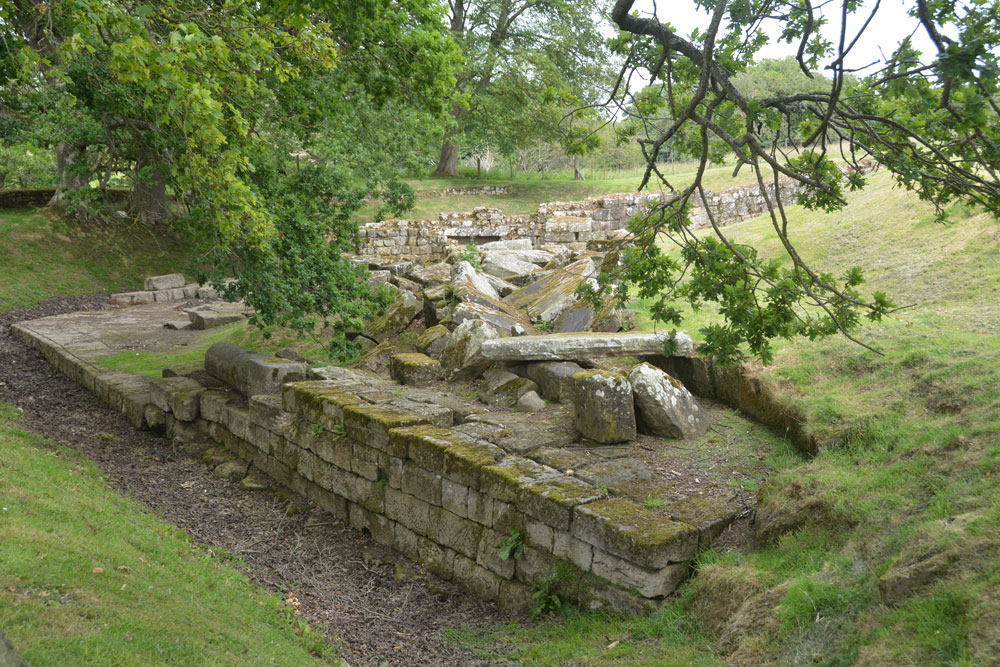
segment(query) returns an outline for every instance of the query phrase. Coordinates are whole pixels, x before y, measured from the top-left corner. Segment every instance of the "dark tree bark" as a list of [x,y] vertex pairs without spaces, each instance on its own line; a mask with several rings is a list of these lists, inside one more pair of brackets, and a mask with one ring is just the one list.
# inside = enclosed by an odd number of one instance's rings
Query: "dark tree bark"
[[579,156],[574,156],[573,160],[574,180],[584,181],[585,178],[579,166]]
[[446,138],[443,143],[437,167],[433,173],[434,176],[445,176],[458,177],[457,167],[458,147],[451,142],[450,138]]
[[62,208],[66,206],[66,193],[77,191],[85,185],[86,181],[81,172],[71,168],[82,155],[84,148],[67,142],[61,142],[56,145],[56,153],[57,169],[60,180],[55,192],[48,205],[53,207]]
[[147,224],[160,225],[167,224],[172,216],[169,208],[166,189],[166,179],[163,167],[152,155],[141,152],[135,168],[136,181],[130,194],[130,212],[136,218]]

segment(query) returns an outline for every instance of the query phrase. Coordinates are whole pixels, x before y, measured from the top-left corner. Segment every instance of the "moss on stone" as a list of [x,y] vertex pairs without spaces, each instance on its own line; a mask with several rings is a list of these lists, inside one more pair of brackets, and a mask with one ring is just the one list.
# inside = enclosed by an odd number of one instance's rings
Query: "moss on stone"
[[672,562],[683,562],[693,557],[698,545],[698,530],[692,526],[659,515],[649,509],[623,498],[609,498],[579,506],[574,510],[573,533],[576,537],[640,566],[655,569],[660,568]]

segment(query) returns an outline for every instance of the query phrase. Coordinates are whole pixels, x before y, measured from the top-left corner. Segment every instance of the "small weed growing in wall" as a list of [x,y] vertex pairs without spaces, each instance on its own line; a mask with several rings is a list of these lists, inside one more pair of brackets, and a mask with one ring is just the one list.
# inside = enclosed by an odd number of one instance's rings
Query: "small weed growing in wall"
[[335,441],[346,437],[347,433],[343,420],[342,420],[335,425],[335,426],[331,428],[331,432]]
[[313,437],[318,437],[325,433],[326,429],[325,425],[320,423],[316,423],[311,426],[310,432]]
[[559,596],[555,593],[554,588],[556,584],[556,576],[550,576],[538,582],[531,596],[530,609],[530,617],[534,620],[551,612],[556,612],[562,609],[562,601]]
[[648,508],[654,508],[652,509],[660,508],[667,504],[667,500],[661,497],[657,497],[650,495],[641,503]]
[[524,546],[522,533],[516,529],[512,528],[510,534],[502,540],[500,544],[497,546],[499,558],[504,561],[512,559],[518,559],[523,553]]
[[478,248],[475,242],[470,240],[464,251],[457,256],[458,262],[465,261],[474,267],[477,271],[481,271],[481,262]]
[[534,324],[535,328],[543,332],[551,332],[553,329],[553,322],[551,321],[540,320]]

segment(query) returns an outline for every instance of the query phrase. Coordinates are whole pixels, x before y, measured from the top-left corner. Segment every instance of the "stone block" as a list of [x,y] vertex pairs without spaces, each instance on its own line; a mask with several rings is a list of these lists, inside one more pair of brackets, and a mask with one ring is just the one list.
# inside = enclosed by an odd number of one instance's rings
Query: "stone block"
[[444,477],[473,489],[479,489],[481,470],[486,466],[491,465],[503,456],[503,451],[494,445],[453,430],[425,425],[396,430],[392,434],[391,449],[396,451],[406,444],[408,457],[425,469],[439,473]]
[[671,503],[663,508],[670,518],[695,527],[699,532],[699,548],[709,548],[714,541],[735,519],[741,508],[724,500],[705,496],[689,496]]
[[481,536],[475,558],[477,563],[504,579],[510,579],[514,578],[516,558],[510,557],[505,560],[500,558],[501,543],[510,537],[510,533],[503,534],[490,529],[481,529]]
[[450,512],[462,518],[468,518],[468,505],[469,487],[449,479],[443,479],[441,487],[441,505]]
[[481,476],[480,490],[500,501],[511,503],[518,503],[525,497],[527,485],[540,481],[556,479],[563,476],[560,472],[531,460],[517,456],[509,456],[498,463],[482,467]]
[[657,569],[647,569],[595,548],[591,569],[594,575],[601,577],[627,589],[635,589],[645,598],[660,598],[672,593],[688,574],[689,568],[688,563],[669,564]]
[[246,319],[242,312],[239,312],[229,309],[222,311],[217,310],[211,306],[200,306],[200,307],[188,310],[187,314],[191,324],[191,328],[197,330],[206,330],[242,321]]
[[577,538],[569,533],[555,530],[553,540],[553,555],[558,558],[569,562],[584,571],[589,571],[592,564],[594,549],[592,545]]
[[186,283],[184,276],[178,273],[158,276],[147,277],[144,281],[144,289],[148,291],[159,290],[167,290],[177,288],[183,288]]
[[514,581],[503,580],[500,583],[497,603],[500,607],[511,610],[517,613],[524,615],[531,613],[533,606],[533,601],[534,589]]
[[[553,334],[499,339],[484,341],[481,345],[481,353],[488,361],[554,361],[627,356],[652,356],[663,355],[670,334],[663,332],[656,333],[632,332],[608,333],[583,332],[578,333]],[[679,332],[675,336],[676,348],[674,355],[689,356],[694,354],[694,345],[687,333]]]
[[387,517],[405,526],[416,533],[432,539],[436,537],[442,509],[403,492],[387,487],[385,491],[385,513]]
[[480,492],[470,489],[468,493],[468,518],[487,527],[493,526],[493,517],[495,500],[490,496]]
[[385,546],[392,547],[395,541],[395,524],[384,516],[368,510],[353,502],[348,502],[348,524],[356,530],[368,533],[375,542]]
[[361,442],[380,450],[388,452],[389,434],[392,429],[430,423],[430,419],[426,416],[413,413],[402,409],[378,405],[355,405],[345,407],[343,413],[343,423],[348,436],[356,441]]
[[703,436],[709,427],[709,419],[707,414],[680,381],[671,377],[663,371],[647,363],[634,366],[628,377],[633,390],[635,404],[642,424],[655,435],[673,438],[695,438]]
[[223,390],[215,390],[209,389],[202,393],[200,397],[200,413],[203,418],[211,422],[220,422],[222,418],[221,413],[223,408],[231,401],[236,400],[239,396],[237,393]]
[[646,569],[659,569],[668,564],[687,561],[693,557],[698,547],[698,531],[691,525],[671,520],[633,502],[620,498],[609,498],[576,507],[572,524],[572,535],[596,547]]
[[111,296],[110,300],[113,305],[120,305],[125,306],[150,304],[154,302],[154,294],[150,291],[136,291],[134,292],[116,293]]
[[413,386],[427,386],[433,384],[441,379],[443,372],[439,361],[424,354],[414,353],[405,353],[392,356],[390,360],[390,377],[401,384]]
[[[577,300],[576,292],[586,282],[595,280],[597,269],[592,260],[586,258],[567,265],[509,294],[503,301],[509,305],[525,312],[532,321],[539,320],[552,322]],[[505,279],[513,279],[513,276],[499,276]]]
[[198,417],[200,406],[200,398],[205,389],[201,384],[187,377],[169,377],[167,378],[155,378],[149,381],[150,401],[162,410],[172,412],[176,418],[182,421],[192,421]]
[[573,508],[577,506],[603,498],[606,493],[574,477],[563,476],[555,479],[546,479],[525,485],[517,501],[517,505],[520,510],[558,530],[569,531]]
[[379,343],[397,335],[407,328],[412,321],[423,310],[423,301],[410,292],[401,291],[396,302],[389,307],[383,316],[365,325],[362,330],[362,335]]
[[418,498],[434,505],[442,505],[442,478],[440,474],[428,471],[417,465],[412,461],[405,461],[403,471],[401,490]]
[[284,360],[243,349],[229,343],[216,343],[210,347],[205,356],[205,368],[210,374],[246,396],[262,394],[280,394],[282,385],[288,382],[298,382],[306,379],[307,366],[301,363]]
[[599,443],[606,444],[634,440],[636,436],[636,424],[632,388],[625,376],[619,372],[600,370],[588,370],[575,373],[570,380],[570,396],[574,406],[576,428],[581,434]]
[[220,423],[235,436],[242,439],[247,439],[250,421],[249,416],[249,410],[234,404],[228,404],[222,408],[221,413]]
[[424,351],[425,354],[435,359],[439,358],[447,342],[447,339],[451,332],[444,325],[436,325],[428,328],[421,334],[416,343],[417,347]]
[[531,380],[538,385],[542,397],[550,401],[561,402],[568,399],[568,391],[565,387],[570,377],[577,372],[584,370],[581,366],[573,362],[564,361],[560,362],[545,362],[529,363],[514,367],[512,371]]
[[282,389],[282,409],[288,412],[297,414],[314,423],[320,424],[331,430],[338,429],[344,420],[344,408],[365,402],[355,394],[342,387],[342,382],[327,380],[313,380],[286,384]]
[[351,472],[371,481],[375,481],[382,477],[387,477],[386,471],[389,465],[388,455],[383,451],[369,446],[360,442],[354,441],[351,463]]
[[494,328],[484,322],[469,320],[462,323],[450,334],[442,352],[440,360],[447,380],[460,382],[471,380],[478,376],[489,367],[490,363],[480,352],[482,346],[485,342],[498,338],[498,333]]
[[283,410],[280,394],[250,396],[249,403],[250,419],[254,423],[274,433],[284,436],[290,428],[294,415]]
[[516,406],[521,397],[530,392],[538,391],[538,386],[532,381],[526,378],[518,376],[508,371],[497,369],[489,369],[483,375],[480,386],[479,399],[489,405],[510,408]]
[[479,524],[446,511],[442,511],[439,515],[439,522],[435,539],[438,543],[470,558],[475,558],[479,547],[484,528]]
[[489,600],[494,600],[498,599],[501,578],[478,564],[473,560],[456,554],[454,564],[454,581],[476,596]]

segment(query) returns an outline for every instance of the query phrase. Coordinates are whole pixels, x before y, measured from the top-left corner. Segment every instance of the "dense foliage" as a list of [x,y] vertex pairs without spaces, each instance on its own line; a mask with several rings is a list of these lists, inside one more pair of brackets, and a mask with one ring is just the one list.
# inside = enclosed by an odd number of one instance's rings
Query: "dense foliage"
[[[618,86],[618,106],[631,120],[621,125],[623,138],[637,137],[648,163],[642,186],[655,182],[669,194],[632,228],[641,242],[628,250],[619,274],[603,279],[604,288],[624,303],[633,284],[643,296],[658,298],[654,313],[660,321],[679,325],[681,300],[696,308],[711,302],[724,314],[727,322],[704,330],[708,350],[728,360],[747,351],[768,360],[773,338],[803,335],[812,338],[839,331],[847,335],[862,316],[877,321],[894,307],[884,294],[862,295],[863,274],[859,268],[842,267],[838,276],[814,270],[795,250],[785,208],[793,201],[789,185],[804,190],[797,202],[816,211],[832,211],[844,205],[844,191],[863,187],[862,162],[871,157],[895,174],[897,181],[933,203],[942,217],[950,199],[969,199],[995,213],[1000,211],[1000,188],[995,167],[1000,163],[1000,133],[997,46],[1000,41],[1000,10],[995,3],[919,0],[910,14],[931,37],[937,51],[924,58],[907,38],[877,71],[862,76],[848,71],[845,61],[861,33],[875,28],[870,15],[857,3],[845,1],[833,15],[841,18],[839,39],[833,44],[819,28],[828,20],[809,1],[787,3],[718,1],[696,3],[705,14],[705,27],[686,39],[660,20],[632,13],[632,0],[618,0],[611,16],[621,30],[614,47],[627,60],[620,81],[627,81],[638,71],[650,84],[642,95],[633,97],[626,85]],[[776,185],[777,195],[766,197],[774,229],[788,256],[784,264],[762,259],[753,248],[733,242],[710,215],[714,235],[698,236],[688,228],[690,206],[707,201],[701,178],[708,164],[731,160],[761,186]],[[767,27],[775,22],[783,40],[797,47],[796,65],[809,84],[786,77],[749,76],[757,52],[768,41]],[[698,175],[689,186],[675,188],[657,165],[667,149],[700,156]],[[850,33],[848,16],[861,27]],[[665,253],[662,248],[680,248],[678,253]],[[818,76],[822,65],[830,77]]]

